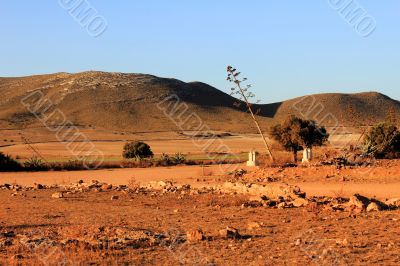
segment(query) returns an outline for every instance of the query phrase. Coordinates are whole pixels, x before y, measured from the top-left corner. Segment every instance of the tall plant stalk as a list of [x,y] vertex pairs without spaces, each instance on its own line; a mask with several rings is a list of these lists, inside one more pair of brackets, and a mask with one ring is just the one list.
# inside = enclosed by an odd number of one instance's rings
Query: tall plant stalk
[[251,92],[249,90],[251,87],[251,85],[246,85],[245,89],[242,85],[242,81],[243,82],[247,81],[247,78],[239,79],[239,77],[241,73],[239,72],[234,68],[228,65],[227,69],[228,75],[227,80],[235,84],[235,88],[231,88],[232,93],[230,94],[233,95],[238,94],[240,99],[244,101],[246,104],[246,106],[251,115],[252,119],[254,122],[262,139],[268,154],[273,162],[274,159],[271,150],[265,137],[263,133],[256,117],[254,113],[252,108],[252,104],[249,102],[249,98],[254,98],[255,95]]

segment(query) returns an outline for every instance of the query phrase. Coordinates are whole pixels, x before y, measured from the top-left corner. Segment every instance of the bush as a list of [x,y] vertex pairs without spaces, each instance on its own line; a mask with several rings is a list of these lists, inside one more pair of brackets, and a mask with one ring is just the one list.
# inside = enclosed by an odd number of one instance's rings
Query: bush
[[186,161],[186,157],[181,153],[176,153],[174,157],[172,159],[175,165],[177,165],[184,164]]
[[41,159],[36,157],[33,157],[24,162],[24,170],[31,171],[45,171],[49,170],[49,166]]
[[386,123],[381,123],[371,128],[367,134],[364,139],[364,153],[372,155],[376,158],[390,158],[399,157],[400,151],[400,133],[396,126],[391,125]]
[[127,159],[135,159],[152,158],[154,155],[149,145],[143,142],[139,141],[134,141],[136,142],[130,142],[125,144],[123,151],[123,157]]
[[3,172],[13,171],[17,171],[21,170],[22,167],[21,164],[11,157],[11,156],[3,154],[4,153],[0,152],[0,171]]

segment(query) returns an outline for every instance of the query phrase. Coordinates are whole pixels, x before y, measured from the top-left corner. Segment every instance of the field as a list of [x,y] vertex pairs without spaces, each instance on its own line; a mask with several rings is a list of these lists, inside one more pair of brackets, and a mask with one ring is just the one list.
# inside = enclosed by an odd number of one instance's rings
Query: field
[[[244,265],[368,265],[375,264],[398,265],[400,261],[399,253],[400,191],[400,160],[379,160],[363,166],[341,168],[334,165],[314,165],[291,168],[273,167],[248,168],[244,164],[226,165],[109,169],[77,171],[22,172],[0,173],[0,184],[9,184],[0,188],[0,265],[105,265]],[[156,154],[182,152],[187,155],[203,159],[208,154],[200,147],[194,146],[190,137],[172,133],[159,133],[150,138],[147,133],[139,137],[150,144]],[[240,154],[252,149],[263,150],[262,142],[254,135],[237,135],[221,138],[234,154]],[[60,143],[38,138],[36,143],[32,144],[46,159],[57,161],[71,159],[71,155]],[[120,153],[124,141],[111,134],[96,140],[95,144],[104,151],[108,160],[121,160]],[[354,194],[360,194],[368,198],[369,204],[377,202],[386,208],[378,211],[367,211],[363,208],[355,209]],[[16,141],[12,145],[3,147],[1,151],[27,158],[33,155],[25,145]],[[253,186],[275,189],[284,195],[275,199],[271,194],[267,200],[250,193]],[[339,136],[334,136],[329,149],[334,150],[345,140]],[[286,195],[287,191],[295,191],[297,186],[306,196]],[[356,141],[360,135],[349,135],[347,140]],[[325,149],[317,150],[316,155],[321,157]]]

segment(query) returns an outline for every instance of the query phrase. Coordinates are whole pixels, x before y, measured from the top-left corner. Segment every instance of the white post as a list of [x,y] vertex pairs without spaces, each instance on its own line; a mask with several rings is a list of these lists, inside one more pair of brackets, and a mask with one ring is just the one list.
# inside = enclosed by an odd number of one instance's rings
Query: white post
[[257,165],[256,160],[256,153],[255,151],[251,151],[250,153],[249,151],[249,160],[247,162],[247,166],[250,167],[255,167]]
[[310,148],[305,148],[303,152],[303,156],[302,163],[309,163],[312,159],[312,149]]

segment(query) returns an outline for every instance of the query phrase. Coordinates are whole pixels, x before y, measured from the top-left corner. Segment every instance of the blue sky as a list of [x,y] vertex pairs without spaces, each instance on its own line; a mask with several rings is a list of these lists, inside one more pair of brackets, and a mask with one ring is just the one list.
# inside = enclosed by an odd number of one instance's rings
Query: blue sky
[[228,92],[230,85],[225,81],[227,64],[234,65],[244,73],[254,86],[254,91],[262,102],[269,103],[307,94],[325,92],[344,92],[379,91],[400,100],[400,29],[400,1],[392,0],[381,1],[369,0],[357,0],[369,16],[376,20],[376,30],[366,38],[359,35],[329,3],[337,0],[306,1],[290,0],[229,0],[204,0],[200,1],[176,0],[139,0],[129,1],[89,0],[90,4],[106,19],[108,27],[101,36],[94,38],[55,0],[30,1],[14,0],[2,0],[0,4],[0,33],[2,42],[0,52],[0,76],[15,76],[59,72],[75,72],[95,70],[153,74],[164,77],[172,77],[187,81],[202,81]]

